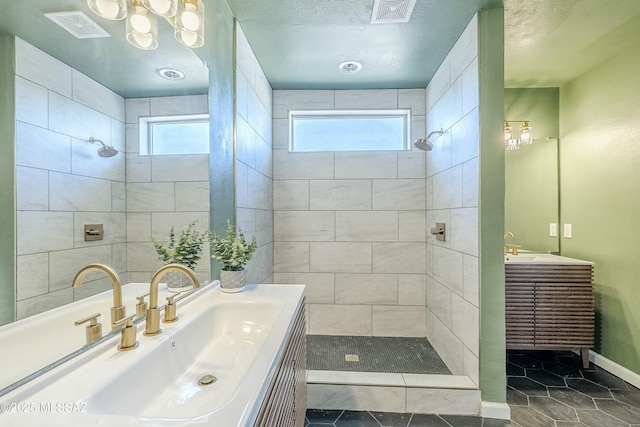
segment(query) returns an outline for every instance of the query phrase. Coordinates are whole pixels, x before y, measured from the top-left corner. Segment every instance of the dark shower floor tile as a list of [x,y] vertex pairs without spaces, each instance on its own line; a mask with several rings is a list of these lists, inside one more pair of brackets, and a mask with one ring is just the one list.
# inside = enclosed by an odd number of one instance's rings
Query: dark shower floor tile
[[[307,369],[316,370],[375,372],[450,375],[450,371],[438,355],[426,338],[383,337],[345,336],[307,335]],[[357,355],[357,361],[347,361],[347,359],[355,359]]]

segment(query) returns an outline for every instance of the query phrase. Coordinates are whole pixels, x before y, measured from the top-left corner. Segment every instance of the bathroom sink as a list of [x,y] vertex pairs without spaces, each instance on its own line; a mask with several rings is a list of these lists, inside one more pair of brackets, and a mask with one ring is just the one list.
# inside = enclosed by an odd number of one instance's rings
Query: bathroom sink
[[591,262],[550,254],[539,254],[527,253],[523,254],[513,255],[509,254],[505,255],[505,263],[512,264],[557,264],[561,265],[572,264],[592,264]]
[[[138,326],[138,348],[130,351],[116,351],[119,335],[2,397],[5,402],[35,402],[37,411],[0,414],[0,426],[84,426],[89,425],[112,426],[132,425],[141,426],[237,426],[252,425],[276,368],[295,313],[303,300],[304,285],[252,285],[242,293],[224,294],[216,285],[203,289],[201,295],[185,304],[178,303],[178,322],[161,324],[162,334],[155,336],[143,336],[144,324]],[[68,410],[52,412],[41,410],[59,407],[64,404]],[[211,384],[198,384],[202,378]]]

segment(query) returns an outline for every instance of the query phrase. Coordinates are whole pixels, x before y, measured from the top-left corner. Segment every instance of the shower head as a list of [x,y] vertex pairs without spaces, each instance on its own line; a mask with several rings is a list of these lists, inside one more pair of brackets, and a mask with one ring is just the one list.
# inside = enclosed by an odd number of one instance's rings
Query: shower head
[[433,144],[429,139],[432,135],[437,134],[440,136],[443,134],[443,129],[439,129],[441,130],[433,131],[428,134],[426,138],[420,138],[415,140],[413,144],[417,149],[424,151],[431,151],[433,148]]
[[118,150],[115,147],[107,145],[102,141],[94,138],[90,137],[88,141],[89,142],[93,144],[100,144],[101,146],[98,150],[98,155],[105,158],[112,157],[118,154]]

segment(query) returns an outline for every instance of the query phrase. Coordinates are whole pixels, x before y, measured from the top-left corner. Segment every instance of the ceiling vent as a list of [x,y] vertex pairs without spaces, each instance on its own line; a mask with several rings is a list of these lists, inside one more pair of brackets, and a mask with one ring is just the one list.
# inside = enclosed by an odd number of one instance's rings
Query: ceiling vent
[[371,24],[396,23],[404,23],[408,22],[410,18],[417,0],[375,0],[372,15]]
[[70,33],[79,39],[111,37],[109,36],[111,35],[81,11],[66,11],[60,12],[45,13],[45,16]]

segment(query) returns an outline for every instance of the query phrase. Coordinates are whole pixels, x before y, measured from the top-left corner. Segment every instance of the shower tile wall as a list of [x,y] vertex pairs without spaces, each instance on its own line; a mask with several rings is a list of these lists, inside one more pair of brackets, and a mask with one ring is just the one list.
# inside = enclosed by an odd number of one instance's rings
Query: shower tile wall
[[[190,222],[197,221],[196,230],[207,231],[209,223],[209,155],[179,155],[145,156],[139,155],[139,116],[164,116],[190,114],[208,114],[208,95],[189,96],[158,97],[150,98],[131,98],[126,100],[126,166],[127,180],[126,184],[127,256],[126,260],[129,282],[150,282],[153,273],[163,264],[158,257],[150,241],[150,235],[162,242],[167,242],[170,229],[174,225],[177,234]],[[201,281],[210,279],[209,245],[204,245],[202,258],[198,263],[195,270]]]
[[247,266],[247,282],[252,283],[273,283],[273,228],[272,127],[272,89],[251,48],[239,24],[237,24],[236,56],[237,60],[236,69],[237,102],[236,119],[237,132],[236,155],[236,187],[237,223],[248,238],[255,234],[258,245],[255,255]]
[[392,89],[385,90],[277,90],[273,92],[274,198],[274,279],[276,283],[303,283],[307,285],[308,333],[327,335],[426,336],[426,331],[426,202],[425,153],[419,150],[392,152],[340,152],[288,153],[288,111],[299,109],[383,109],[410,108],[412,112],[411,137],[425,136],[425,89]]
[[[124,99],[77,71],[16,37],[16,133],[17,275],[17,318],[20,319],[110,288],[110,281],[97,275],[88,277],[93,281],[74,291],[71,286],[74,275],[83,266],[92,262],[101,262],[112,266],[120,273],[126,272],[125,181],[125,161],[123,155],[104,159],[97,155],[98,147],[85,141],[92,136],[124,152],[125,116]],[[89,223],[104,223],[105,239],[97,242],[83,242],[83,225]]]
[[428,131],[444,128],[444,134],[434,142],[434,148],[427,156],[427,228],[435,227],[436,222],[447,223],[447,240],[443,242],[437,241],[432,235],[427,234],[427,336],[434,347],[454,374],[467,374],[478,384],[479,356],[478,201],[478,151],[479,145],[477,31],[477,17],[474,17],[437,71],[426,90],[427,117],[426,126]]

